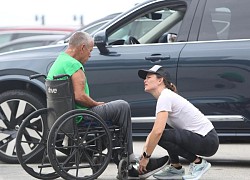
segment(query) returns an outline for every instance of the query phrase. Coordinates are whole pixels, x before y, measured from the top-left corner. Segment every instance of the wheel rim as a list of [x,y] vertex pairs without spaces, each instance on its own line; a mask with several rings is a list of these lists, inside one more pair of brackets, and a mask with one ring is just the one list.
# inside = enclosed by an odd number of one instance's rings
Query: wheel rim
[[5,101],[0,104],[0,130],[1,128],[0,137],[0,153],[10,157],[15,157],[16,159],[16,147],[15,149],[16,137],[18,129],[18,128],[22,122],[28,115],[36,110],[37,110],[33,105],[28,102],[24,100],[18,99],[10,99],[12,100]]

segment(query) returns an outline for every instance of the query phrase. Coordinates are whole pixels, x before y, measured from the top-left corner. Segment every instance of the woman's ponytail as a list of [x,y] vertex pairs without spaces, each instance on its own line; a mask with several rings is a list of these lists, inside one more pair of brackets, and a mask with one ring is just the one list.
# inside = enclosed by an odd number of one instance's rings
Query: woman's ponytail
[[176,93],[178,93],[176,86],[172,83],[170,82],[160,75],[156,74],[157,78],[163,78],[163,80],[165,87]]
[[170,86],[169,89],[176,93],[178,93],[176,86],[172,83],[169,83]]

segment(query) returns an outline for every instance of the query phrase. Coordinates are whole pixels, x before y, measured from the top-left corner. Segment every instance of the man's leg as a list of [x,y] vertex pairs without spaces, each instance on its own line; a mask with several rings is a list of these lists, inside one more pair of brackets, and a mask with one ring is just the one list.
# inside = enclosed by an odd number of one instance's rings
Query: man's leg
[[112,121],[112,123],[121,127],[122,132],[123,136],[127,139],[128,145],[128,153],[130,156],[130,160],[134,160],[133,148],[132,133],[131,114],[130,106],[129,105],[126,101],[122,100],[115,100],[117,101],[113,101],[91,108],[90,110],[96,113],[104,120],[108,120]]

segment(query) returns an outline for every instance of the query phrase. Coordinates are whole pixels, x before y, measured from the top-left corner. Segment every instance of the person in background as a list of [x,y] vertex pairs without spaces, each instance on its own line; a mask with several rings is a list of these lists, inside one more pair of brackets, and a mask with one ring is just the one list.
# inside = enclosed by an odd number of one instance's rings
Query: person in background
[[[90,90],[88,85],[87,78],[85,72],[84,65],[88,60],[91,55],[91,51],[93,50],[94,42],[92,37],[88,33],[82,32],[75,32],[71,37],[67,48],[65,51],[60,53],[56,60],[53,64],[48,74],[47,79],[52,80],[54,76],[62,74],[67,74],[71,76],[73,87],[75,99],[75,107],[78,109],[87,109],[96,113],[104,120],[111,120],[113,124],[118,125],[122,128],[123,136],[127,138],[128,146],[128,151],[129,159],[131,162],[135,161],[135,157],[133,151],[132,131],[131,116],[131,112],[129,104],[123,100],[117,100],[105,103],[96,101],[90,97]],[[139,175],[137,170],[132,166],[128,173],[129,179],[139,179]]]
[[[154,96],[157,100],[155,115],[156,117],[153,127],[146,140],[143,151],[143,154],[139,164],[139,173],[142,174],[147,171],[147,165],[150,159],[144,157],[150,157],[154,150],[157,144],[166,150],[170,158],[170,166],[166,166],[160,171],[154,174],[153,177],[160,179],[181,179],[181,178],[189,180],[198,179],[211,167],[211,164],[205,160],[202,156],[208,157],[213,155],[217,152],[219,145],[219,139],[212,123],[192,104],[187,100],[178,94],[176,87],[170,80],[169,74],[166,69],[159,65],[155,65],[149,70],[138,70],[138,76],[144,80],[144,90]],[[180,156],[186,159],[190,162],[188,173],[185,176],[185,171],[180,162],[179,157]],[[167,123],[171,128],[165,128]]]

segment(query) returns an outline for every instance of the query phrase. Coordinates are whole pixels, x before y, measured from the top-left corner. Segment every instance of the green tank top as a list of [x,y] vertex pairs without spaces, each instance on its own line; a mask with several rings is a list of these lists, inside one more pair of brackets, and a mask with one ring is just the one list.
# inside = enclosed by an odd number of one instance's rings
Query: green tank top
[[[53,76],[63,74],[67,74],[71,76],[77,71],[80,69],[81,69],[85,72],[83,65],[77,60],[70,56],[64,52],[61,52],[59,56],[58,56],[56,60],[53,64],[49,71],[47,78],[49,80],[53,80]],[[89,91],[89,87],[86,78],[85,85],[85,92],[89,97],[90,92]],[[76,109],[89,109],[76,103],[75,105]]]

